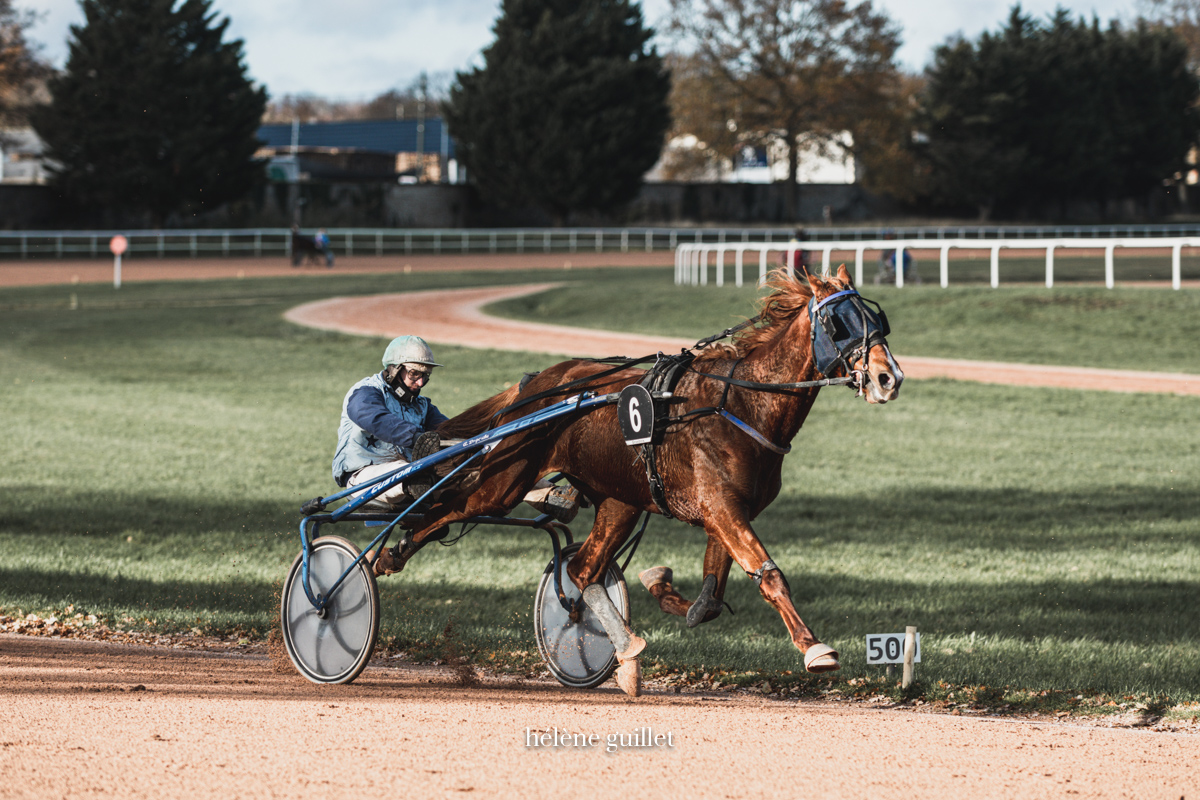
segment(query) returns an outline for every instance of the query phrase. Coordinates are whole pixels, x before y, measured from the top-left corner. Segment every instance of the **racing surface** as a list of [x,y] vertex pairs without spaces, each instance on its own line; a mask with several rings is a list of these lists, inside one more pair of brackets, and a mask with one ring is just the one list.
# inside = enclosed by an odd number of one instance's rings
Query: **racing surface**
[[[1200,736],[1194,723],[1167,733],[1136,713],[1104,721],[995,718],[970,713],[927,713],[925,707],[769,698],[752,693],[676,690],[651,683],[636,701],[609,684],[594,691],[569,691],[550,681],[481,676],[465,668],[373,665],[351,686],[315,686],[263,653],[206,652],[174,645],[154,647],[0,633],[0,798],[155,798],[525,797],[834,798],[1195,798],[1200,795]],[[514,323],[487,318],[478,309],[499,296],[485,291],[405,304],[410,326],[414,308],[430,311],[417,331],[433,341],[494,346],[518,335]],[[1098,389],[1200,393],[1187,376],[1134,377],[1124,390],[1115,371],[986,364],[983,379],[1056,386],[1050,373],[1078,373],[1070,385],[1081,389],[1082,373],[1100,373]],[[241,267],[232,262],[154,262],[144,276],[127,261],[124,280],[293,274],[288,266],[255,260]],[[94,275],[72,264],[37,264],[37,274],[18,273],[21,265],[0,265],[0,285],[111,279],[111,265],[91,263]],[[579,342],[604,342],[593,354],[556,333],[556,347],[574,355],[640,354],[692,343],[684,340],[604,339],[602,332],[586,331]],[[354,302],[383,304],[367,310],[333,302],[293,310],[309,324],[336,328],[367,313],[384,324],[388,300],[361,297]],[[944,366],[964,378],[964,363],[899,357],[910,377],[928,377]],[[452,339],[435,325],[451,317],[460,331],[469,318],[479,340]],[[528,332],[516,349],[541,350],[545,331]],[[411,268],[453,268],[443,259]],[[544,266],[561,270],[563,257],[555,254]],[[386,336],[398,328],[354,331]]]
[[655,686],[633,701],[611,685],[580,693],[543,681],[480,678],[437,667],[371,667],[351,686],[315,686],[260,655],[213,653],[0,634],[0,798],[154,798],[522,797],[541,798],[656,796],[690,798],[835,797],[996,798],[1096,797],[1165,798],[1196,797],[1200,735],[1139,730],[1137,719],[1124,719],[1119,726],[922,713],[919,709],[788,700],[715,692],[678,694]]

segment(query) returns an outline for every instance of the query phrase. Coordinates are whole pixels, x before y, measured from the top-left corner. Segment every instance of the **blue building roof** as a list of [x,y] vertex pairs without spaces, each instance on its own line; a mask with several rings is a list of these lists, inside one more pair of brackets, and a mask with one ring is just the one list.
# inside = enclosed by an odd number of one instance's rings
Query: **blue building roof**
[[[302,147],[334,147],[393,153],[418,151],[418,120],[370,120],[304,123],[299,125],[298,145]],[[455,157],[455,143],[445,132],[445,127],[441,118],[426,118],[423,152],[430,153],[443,153],[450,158]],[[258,131],[258,138],[270,147],[283,148],[292,145],[292,123],[262,125]]]

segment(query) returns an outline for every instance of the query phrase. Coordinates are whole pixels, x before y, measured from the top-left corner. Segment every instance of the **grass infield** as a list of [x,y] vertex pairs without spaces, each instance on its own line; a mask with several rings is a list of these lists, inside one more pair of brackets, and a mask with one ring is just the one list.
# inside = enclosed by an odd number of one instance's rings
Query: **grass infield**
[[[859,694],[893,690],[879,668],[865,665],[864,635],[918,626],[923,635],[919,691],[940,703],[953,693],[983,705],[1142,703],[1154,708],[1200,703],[1200,622],[1193,612],[1200,573],[1200,442],[1195,435],[1196,398],[911,381],[895,404],[870,408],[843,390],[825,390],[785,464],[784,491],[755,527],[789,579],[802,617],[843,655],[844,670],[832,677],[807,678],[778,618],[745,577],[734,574],[727,598],[735,612],[695,630],[661,613],[636,582],[636,572],[655,564],[670,564],[685,595],[699,589],[703,534],[657,517],[629,569],[635,628],[650,640],[647,667],[676,679]],[[547,280],[539,273],[311,277],[273,280],[19,289],[0,295],[0,401],[6,429],[0,475],[0,614],[85,612],[117,627],[266,636],[278,586],[298,549],[298,505],[333,488],[329,472],[339,405],[348,385],[377,368],[383,341],[296,328],[280,313],[298,302],[334,295]],[[923,288],[871,289],[891,316],[894,350],[908,354],[1197,372],[1198,293],[1140,289]],[[401,575],[381,580],[384,646],[417,658],[437,658],[450,647],[484,665],[527,670],[538,661],[531,630],[532,595],[550,550],[541,532],[479,529],[453,548],[429,547]],[[701,337],[752,314],[752,289],[673,287],[670,269],[564,271],[569,287],[504,305],[503,313],[554,322]],[[445,364],[427,391],[452,414],[557,357],[442,347],[435,351]],[[365,542],[362,529],[343,524],[332,531]],[[590,522],[586,511],[572,527],[583,535]]]

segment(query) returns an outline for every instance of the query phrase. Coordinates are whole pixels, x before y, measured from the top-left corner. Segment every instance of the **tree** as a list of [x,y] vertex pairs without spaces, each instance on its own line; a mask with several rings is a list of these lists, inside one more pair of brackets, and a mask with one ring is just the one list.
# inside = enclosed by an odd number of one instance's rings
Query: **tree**
[[459,74],[443,111],[460,156],[484,197],[506,206],[531,204],[548,212],[558,225],[573,211],[610,210],[634,198],[645,173],[657,161],[669,121],[666,102],[670,80],[655,49],[648,43],[654,32],[644,26],[640,7],[630,0],[503,0],[494,29],[496,40],[483,52],[484,66]]
[[285,95],[270,99],[263,119],[263,123],[288,123],[297,118],[304,122],[321,121],[413,119],[420,117],[423,91],[426,115],[434,116],[439,106],[447,99],[451,73],[432,73],[422,88],[421,78],[415,79],[406,89],[390,89],[365,102],[330,99],[312,94]]
[[207,0],[138,0],[80,0],[86,23],[73,27],[65,73],[49,82],[53,102],[33,116],[34,125],[47,146],[47,156],[59,164],[51,179],[67,199],[90,211],[101,210],[111,219],[130,212],[141,215],[159,227],[171,212],[210,209],[245,195],[261,179],[262,166],[252,157],[259,144],[255,136],[266,104],[266,90],[255,87],[245,73],[241,40],[223,41],[229,21],[211,12],[211,0]]
[[49,75],[50,69],[26,39],[25,32],[34,20],[33,14],[19,12],[13,6],[11,0],[0,0],[0,125],[11,126],[22,124],[25,116],[45,78]]
[[1167,27],[1174,31],[1184,42],[1188,48],[1190,68],[1194,71],[1200,71],[1200,0],[1139,0],[1138,4],[1143,18],[1153,26]]
[[781,142],[789,152],[787,206],[789,216],[795,217],[800,142],[819,145],[829,143],[886,105],[885,98],[898,76],[893,57],[899,45],[899,32],[885,15],[874,10],[869,0],[853,6],[842,0],[673,0],[670,26],[718,84],[720,93],[735,98],[731,122],[748,143]]
[[985,219],[998,207],[1010,213],[1031,202],[1058,201],[1061,214],[1069,201],[1085,198],[1103,201],[1145,193],[1179,171],[1200,127],[1196,106],[1200,85],[1187,67],[1187,48],[1175,34],[1140,23],[1129,31],[1115,22],[1103,30],[1098,21],[1073,20],[1063,8],[1041,23],[1014,7],[1002,31],[982,34],[976,43],[958,39],[936,49],[917,117],[927,142],[922,149],[929,164],[934,194],[944,203],[976,204]]
[[667,145],[662,155],[662,174],[666,180],[704,180],[719,176],[724,169],[735,161],[738,151],[745,144],[755,145],[757,141],[746,142],[735,122],[737,101],[724,84],[713,75],[704,62],[691,55],[669,54],[664,58],[672,78],[669,105],[672,122],[667,135]]

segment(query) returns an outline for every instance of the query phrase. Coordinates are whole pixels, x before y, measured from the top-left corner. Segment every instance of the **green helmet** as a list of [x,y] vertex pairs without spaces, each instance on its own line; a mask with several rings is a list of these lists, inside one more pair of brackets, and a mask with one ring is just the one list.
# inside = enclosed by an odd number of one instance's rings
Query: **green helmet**
[[392,365],[411,364],[419,364],[431,367],[443,366],[433,360],[433,353],[428,344],[421,337],[407,335],[393,339],[387,347],[383,356],[382,363],[385,368]]

